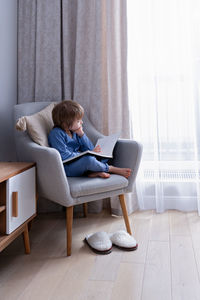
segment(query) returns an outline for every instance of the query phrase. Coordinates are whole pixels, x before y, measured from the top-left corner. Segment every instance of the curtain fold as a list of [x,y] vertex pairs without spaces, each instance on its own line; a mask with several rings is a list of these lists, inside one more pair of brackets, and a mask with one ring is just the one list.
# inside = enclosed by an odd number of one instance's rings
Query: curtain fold
[[18,0],[18,103],[31,102],[35,100],[35,65],[36,55],[35,51],[36,37],[36,1],[27,0],[25,4],[23,0]]
[[60,32],[61,24],[61,17],[60,19],[61,11],[60,2],[51,0],[37,1],[27,1],[19,0],[18,19],[18,103],[21,103],[35,101],[53,101],[62,99],[61,88],[61,50],[60,52],[61,38]]
[[[120,132],[122,138],[130,138],[130,128],[127,91],[127,46],[126,1],[120,0],[63,0],[59,1],[51,0],[44,0],[40,1],[34,0],[18,0],[19,14],[18,27],[19,37],[18,62],[18,103],[34,101],[60,101],[66,99],[74,99],[83,106],[89,118],[96,128],[105,135]],[[136,203],[132,197],[127,197],[129,212],[131,212]],[[120,208],[116,201],[111,200],[111,205],[116,214],[121,213]],[[98,200],[99,206],[94,209],[100,210],[102,206]]]

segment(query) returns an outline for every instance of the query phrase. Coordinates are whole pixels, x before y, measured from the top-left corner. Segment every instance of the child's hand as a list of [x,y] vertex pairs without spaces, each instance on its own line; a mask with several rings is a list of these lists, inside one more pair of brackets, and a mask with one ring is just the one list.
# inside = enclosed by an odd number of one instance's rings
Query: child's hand
[[93,151],[98,153],[102,152],[100,145],[97,145],[93,150]]
[[78,129],[74,130],[73,131],[80,137],[82,137],[84,134],[83,128],[81,125]]

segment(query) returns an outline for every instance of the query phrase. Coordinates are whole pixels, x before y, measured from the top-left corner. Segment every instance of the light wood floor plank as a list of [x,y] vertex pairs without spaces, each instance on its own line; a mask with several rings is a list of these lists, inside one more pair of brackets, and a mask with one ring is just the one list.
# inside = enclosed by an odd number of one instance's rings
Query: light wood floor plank
[[151,210],[140,210],[142,211],[137,211],[132,214],[131,217],[133,217],[135,219],[153,219],[151,218],[155,215],[155,211]]
[[86,286],[85,291],[83,291],[83,295],[80,298],[80,300],[103,300],[110,300],[111,298],[113,287],[113,282],[109,281],[110,282],[104,281],[88,281],[87,285]]
[[138,218],[134,219],[134,214],[132,217],[131,215],[134,232],[134,237],[136,240],[138,244],[138,249],[135,251],[127,252],[123,252],[122,261],[123,262],[133,262],[141,264],[144,264],[146,259],[147,249],[148,244],[150,236],[151,228],[151,223],[152,223],[151,219],[147,218],[141,219],[143,218]]
[[189,224],[190,232],[192,240],[193,247],[194,253],[195,258],[197,266],[199,278],[200,278],[200,220],[199,222],[200,218],[196,211],[192,213],[188,213],[187,216]]
[[141,298],[142,284],[144,269],[144,265],[142,264],[128,263],[121,263],[120,266],[117,278],[114,284],[112,295],[112,300],[120,300],[124,299],[129,300],[140,300]]
[[148,248],[146,264],[145,268],[144,277],[142,296],[142,300],[147,300],[151,299],[156,300],[171,300],[171,281],[170,258],[170,251],[169,242],[151,241],[150,240]]
[[168,212],[163,213],[165,214],[155,214],[152,218],[152,224],[151,229],[150,240],[159,241],[169,241],[169,219]]
[[24,255],[19,258],[19,264],[17,268],[14,268],[13,272],[9,274],[9,278],[8,276],[6,280],[5,279],[1,285],[0,294],[0,299],[18,299],[18,298],[30,283],[35,277],[37,273],[38,273],[45,263],[44,261],[35,257],[28,255]]
[[171,235],[171,261],[172,267],[171,265],[172,277],[172,291],[173,299],[180,300],[186,300],[191,299],[195,300],[199,299],[200,291],[200,286],[195,258],[193,249],[191,241],[191,237],[185,236],[179,236]]
[[74,252],[72,256],[67,258],[68,262],[66,260],[66,272],[58,282],[58,283],[54,289],[51,293],[51,295],[48,299],[54,300],[55,299],[64,300],[68,299],[73,300],[77,300],[81,298],[83,294],[86,285],[92,269],[94,265],[96,254],[88,254],[88,249],[82,248],[78,252]]
[[87,234],[95,233],[96,232],[100,231],[104,231],[108,232],[109,231],[112,224],[115,220],[108,212],[103,211],[101,214],[88,214],[88,218],[74,218],[72,232],[73,238],[72,240],[76,239],[79,240],[83,240]]
[[[51,262],[50,258],[58,256],[59,258],[62,257],[63,247],[64,249],[65,245],[62,241],[62,226],[63,220],[60,219],[55,225],[53,230],[57,232],[57,236],[58,240],[55,244],[55,235],[50,232],[46,235],[46,240],[41,239],[41,243],[37,244],[37,248],[33,247],[30,255],[21,255],[21,259],[19,261],[18,267],[13,269],[9,276],[2,286],[1,291],[2,296],[11,293],[10,289],[12,286],[11,290],[15,291],[15,297],[17,297],[17,293],[20,296],[30,287],[31,291],[33,287],[38,286],[34,284],[38,277],[38,274],[44,270],[46,265],[50,265],[51,267]],[[7,255],[7,259],[12,255]],[[46,275],[49,273],[45,272],[45,277]],[[7,285],[7,281],[9,281],[9,285]],[[39,290],[35,288],[33,289],[39,291]],[[40,292],[42,292],[41,288]]]
[[111,253],[107,255],[99,255],[97,256],[89,279],[91,280],[95,280],[100,281],[100,280],[107,281],[115,281],[121,261],[122,253],[117,250],[113,250],[112,253]]
[[179,212],[172,210],[173,211],[169,211],[170,229],[170,234],[175,235],[190,235],[190,232],[187,218],[187,214],[183,212]]
[[40,215],[35,219],[33,220],[32,227],[31,231],[29,233],[30,237],[30,241],[33,247],[37,248],[39,244],[43,241],[47,239],[47,235],[51,232],[53,232],[55,227],[60,221],[65,219],[65,215],[61,213],[54,213],[52,214],[44,214]]

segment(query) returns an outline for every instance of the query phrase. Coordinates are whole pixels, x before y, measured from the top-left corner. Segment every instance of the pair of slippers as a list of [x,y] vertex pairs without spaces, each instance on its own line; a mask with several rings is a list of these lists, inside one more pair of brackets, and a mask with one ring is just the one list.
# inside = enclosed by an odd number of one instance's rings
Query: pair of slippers
[[84,240],[87,245],[92,249],[92,251],[98,254],[107,254],[111,253],[113,245],[123,250],[128,251],[133,251],[137,249],[138,245],[133,236],[132,236],[128,233],[125,231],[121,230],[117,231],[118,232],[107,234],[109,233],[103,232],[99,232],[92,234],[87,235]]

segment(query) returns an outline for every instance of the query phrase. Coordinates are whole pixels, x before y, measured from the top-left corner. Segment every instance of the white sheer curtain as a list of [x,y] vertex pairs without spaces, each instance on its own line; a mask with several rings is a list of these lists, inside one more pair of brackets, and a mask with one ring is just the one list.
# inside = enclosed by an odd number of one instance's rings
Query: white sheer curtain
[[137,190],[140,209],[156,209],[157,213],[168,209],[177,209],[185,211],[198,210],[200,215],[200,190],[199,186],[200,152],[200,0],[127,0],[128,22],[128,75],[129,93],[132,121],[132,133],[134,138],[143,144],[143,157],[137,183]]

